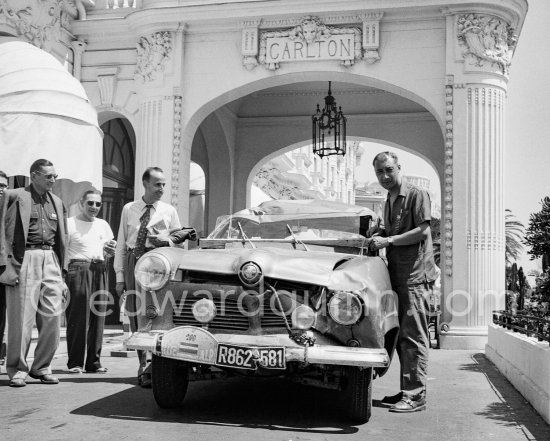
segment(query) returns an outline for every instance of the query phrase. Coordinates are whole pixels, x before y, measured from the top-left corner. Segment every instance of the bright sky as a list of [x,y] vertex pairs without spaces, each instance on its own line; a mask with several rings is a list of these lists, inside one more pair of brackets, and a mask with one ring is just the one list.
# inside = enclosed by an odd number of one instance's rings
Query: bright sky
[[508,92],[506,124],[507,123],[505,155],[505,204],[527,227],[530,213],[541,211],[540,200],[550,195],[550,175],[548,171],[550,164],[550,54],[547,48],[548,23],[550,23],[550,0],[529,0],[529,9],[511,65]]

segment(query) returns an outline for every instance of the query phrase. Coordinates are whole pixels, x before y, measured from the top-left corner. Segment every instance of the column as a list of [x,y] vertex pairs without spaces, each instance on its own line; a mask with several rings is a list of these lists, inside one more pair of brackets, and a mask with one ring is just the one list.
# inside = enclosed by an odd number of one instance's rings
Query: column
[[138,29],[136,70],[134,77],[139,104],[139,125],[137,129],[135,195],[139,197],[143,191],[141,176],[146,167],[157,166],[163,169],[167,183],[163,200],[176,206],[182,224],[187,224],[189,215],[189,180],[190,146],[184,149],[181,142],[183,94],[181,88],[183,56],[183,39],[184,25],[180,23],[168,23],[156,24],[152,23],[142,29]]
[[469,274],[469,289],[472,294],[471,312],[467,317],[466,325],[470,327],[487,326],[491,321],[491,311],[504,308],[505,270],[504,204],[503,157],[504,113],[505,90],[471,83],[467,88],[469,137],[468,141],[469,163],[469,184],[470,204],[468,220],[467,242]]
[[515,42],[514,31],[508,22],[499,16],[485,13],[447,13],[447,79],[445,87],[446,120],[445,135],[445,166],[442,234],[444,262],[442,268],[444,321],[449,323],[450,331],[442,335],[442,348],[484,348],[493,310],[503,309],[505,296],[504,165],[505,103],[510,63]]

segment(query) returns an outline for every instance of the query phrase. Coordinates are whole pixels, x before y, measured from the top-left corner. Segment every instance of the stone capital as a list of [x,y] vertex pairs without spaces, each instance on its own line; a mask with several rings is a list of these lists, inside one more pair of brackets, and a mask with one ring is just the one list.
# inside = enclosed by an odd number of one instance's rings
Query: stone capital
[[70,22],[78,16],[75,0],[44,0],[40,1],[0,0],[0,31],[20,38],[46,51],[50,51],[53,45],[61,40],[63,31],[70,31]]

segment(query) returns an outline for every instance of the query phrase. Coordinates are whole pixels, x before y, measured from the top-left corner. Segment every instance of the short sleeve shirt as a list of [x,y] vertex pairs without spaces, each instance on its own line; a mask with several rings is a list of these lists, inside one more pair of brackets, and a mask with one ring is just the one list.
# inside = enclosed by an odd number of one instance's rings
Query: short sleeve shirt
[[67,226],[69,239],[68,244],[68,256],[69,260],[78,259],[93,260],[104,260],[103,248],[105,243],[115,237],[108,223],[102,219],[96,218],[91,222],[84,221],[79,219],[75,216],[68,219]]
[[[413,285],[436,280],[438,273],[434,261],[431,235],[425,240],[416,244],[401,246],[391,246],[387,248],[388,267],[391,281],[393,286],[406,284]],[[405,233],[419,226],[423,223],[431,221],[431,203],[429,195],[426,191],[408,183],[403,183],[400,193],[391,207],[389,194],[386,202],[384,214],[384,221],[386,236],[392,236]]]

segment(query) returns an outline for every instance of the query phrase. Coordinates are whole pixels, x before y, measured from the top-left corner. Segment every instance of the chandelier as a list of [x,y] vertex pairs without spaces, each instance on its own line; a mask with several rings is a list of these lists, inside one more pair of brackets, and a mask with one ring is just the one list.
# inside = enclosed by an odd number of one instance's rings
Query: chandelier
[[331,92],[331,83],[329,80],[329,85],[328,94],[325,98],[325,106],[322,113],[318,103],[316,112],[312,117],[312,128],[313,152],[321,157],[333,155],[340,155],[344,156],[346,153],[346,123],[347,119],[343,113],[341,107],[337,108],[336,102]]

